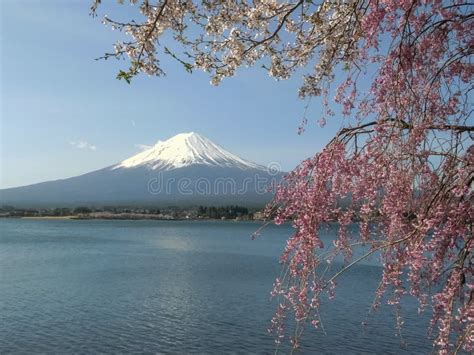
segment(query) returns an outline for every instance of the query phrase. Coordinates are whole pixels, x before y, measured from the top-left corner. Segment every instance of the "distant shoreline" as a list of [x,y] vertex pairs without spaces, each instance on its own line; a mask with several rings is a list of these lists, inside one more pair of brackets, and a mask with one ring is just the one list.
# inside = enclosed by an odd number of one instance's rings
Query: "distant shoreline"
[[5,218],[9,218],[28,219],[34,220],[39,219],[60,220],[75,219],[81,219],[76,216],[27,216],[25,217],[3,217]]
[[109,216],[107,217],[103,216],[99,217],[91,216],[87,216],[72,215],[68,216],[27,216],[23,217],[11,216],[0,216],[0,219],[14,219],[37,220],[123,220],[130,221],[137,220],[144,221],[142,220],[163,221],[234,221],[232,222],[250,221],[261,222],[266,220],[262,219],[242,219],[236,218],[232,219],[212,218],[165,218],[146,216]]
[[0,208],[0,218],[21,218],[37,220],[62,220],[71,219],[75,220],[90,219],[113,220],[234,220],[238,221],[243,220],[264,220],[264,214],[262,210],[257,210],[243,206],[233,205],[225,206],[209,206],[175,207],[171,206],[166,208],[136,207],[116,207],[110,206],[98,208],[89,207],[61,208],[16,208],[13,206],[4,206]]

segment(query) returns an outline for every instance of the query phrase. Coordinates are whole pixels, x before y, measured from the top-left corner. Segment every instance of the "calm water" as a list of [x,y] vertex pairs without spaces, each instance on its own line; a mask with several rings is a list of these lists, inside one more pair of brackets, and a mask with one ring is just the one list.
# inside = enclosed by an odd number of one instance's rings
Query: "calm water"
[[[275,276],[279,273],[278,257],[291,230],[289,226],[267,228],[259,239],[252,241],[249,236],[259,227],[257,223],[186,221],[62,221],[4,220],[0,221],[0,353],[115,353],[119,352],[174,353],[274,353],[274,340],[266,332],[275,307],[268,297]],[[432,350],[425,334],[427,315],[418,318],[414,302],[405,306],[404,346],[396,335],[392,310],[386,306],[370,317],[365,331],[361,324],[367,315],[381,270],[369,262],[352,270],[341,279],[335,299],[321,311],[327,335],[309,328],[302,339],[303,353],[376,353],[381,354],[428,353]],[[332,236],[328,233],[324,237],[328,242]]]

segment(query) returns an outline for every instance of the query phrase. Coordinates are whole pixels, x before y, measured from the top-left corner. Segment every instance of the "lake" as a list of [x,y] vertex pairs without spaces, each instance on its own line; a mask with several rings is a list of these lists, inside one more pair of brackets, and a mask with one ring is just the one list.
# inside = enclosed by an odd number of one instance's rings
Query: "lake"
[[[278,258],[292,229],[289,225],[267,227],[259,238],[251,241],[251,234],[261,225],[255,222],[205,221],[157,221],[41,220],[1,219],[0,224],[0,353],[194,353],[275,353],[275,344],[267,329],[276,306],[269,296],[274,279],[280,272]],[[416,302],[405,302],[403,310],[404,319],[403,342],[396,334],[393,310],[386,305],[370,316],[366,328],[361,325],[368,313],[381,273],[376,258],[354,268],[340,279],[335,300],[324,303],[321,312],[326,334],[309,327],[301,340],[301,353],[368,354],[418,354],[431,352],[431,341],[425,337],[429,314],[418,316]],[[329,244],[334,234],[326,231],[322,239]],[[289,348],[284,346],[280,352],[288,354]]]

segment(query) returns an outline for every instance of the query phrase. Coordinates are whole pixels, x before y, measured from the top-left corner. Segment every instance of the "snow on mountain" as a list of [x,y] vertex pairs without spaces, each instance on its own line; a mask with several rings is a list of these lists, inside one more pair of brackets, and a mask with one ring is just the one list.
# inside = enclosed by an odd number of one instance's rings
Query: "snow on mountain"
[[235,168],[244,170],[251,169],[265,170],[265,167],[245,160],[233,154],[206,138],[194,132],[188,133],[181,133],[165,141],[160,141],[152,147],[113,166],[112,169],[143,167],[147,167],[154,170],[170,170],[198,164],[202,165]]

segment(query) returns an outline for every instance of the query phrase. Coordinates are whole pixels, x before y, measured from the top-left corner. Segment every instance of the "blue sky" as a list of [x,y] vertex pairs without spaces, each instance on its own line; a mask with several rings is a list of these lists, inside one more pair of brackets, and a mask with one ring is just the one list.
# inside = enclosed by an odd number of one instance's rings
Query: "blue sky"
[[[296,133],[307,103],[296,98],[301,77],[295,77],[287,81],[276,82],[261,68],[243,69],[233,78],[226,79],[219,87],[211,86],[207,75],[199,71],[191,75],[170,58],[163,58],[163,66],[168,75],[163,78],[138,77],[129,85],[114,78],[119,69],[127,69],[127,62],[93,60],[110,50],[120,34],[100,24],[100,18],[89,17],[90,0],[1,0],[1,6],[1,145],[0,188],[19,186],[49,180],[70,177],[111,165],[139,152],[138,144],[149,145],[182,132],[195,131],[205,136],[241,157],[263,164],[279,162],[284,170],[290,170],[300,161],[321,149],[341,126],[341,120],[335,117],[322,129],[316,124],[322,112],[318,100],[312,100],[308,117],[310,121],[305,133],[300,136]],[[115,0],[110,0],[101,10],[101,15],[117,7]]]

